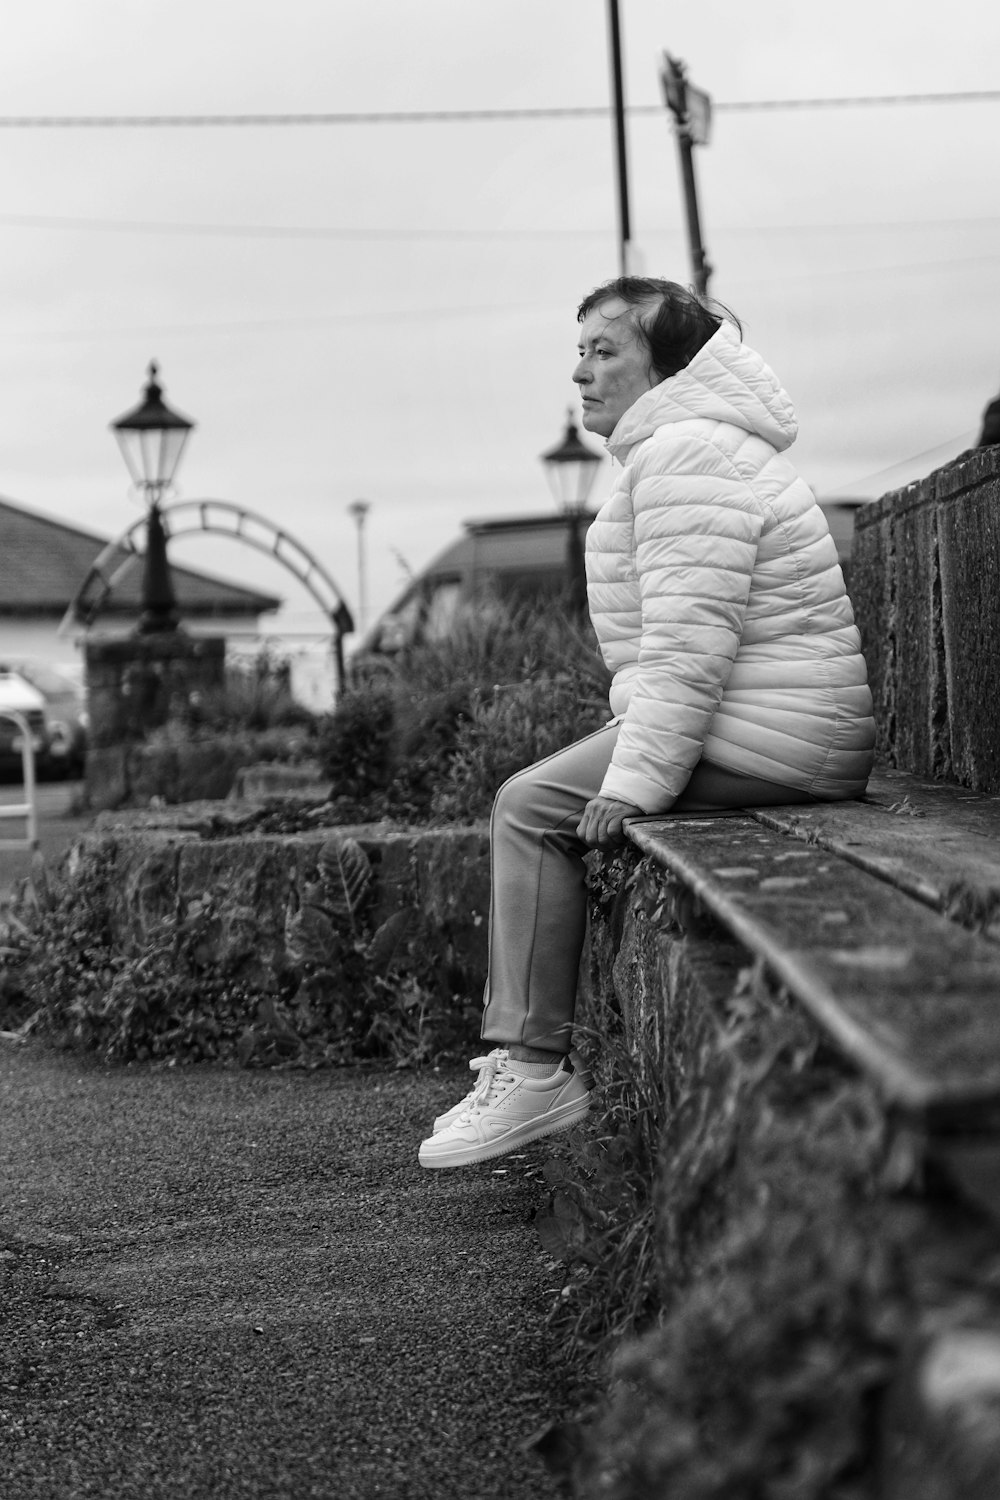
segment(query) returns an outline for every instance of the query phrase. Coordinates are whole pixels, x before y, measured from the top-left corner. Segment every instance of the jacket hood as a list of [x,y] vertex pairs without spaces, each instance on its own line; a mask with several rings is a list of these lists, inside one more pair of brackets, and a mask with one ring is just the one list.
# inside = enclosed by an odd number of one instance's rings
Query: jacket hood
[[734,326],[726,321],[697,353],[686,368],[643,393],[623,415],[606,444],[611,455],[623,462],[629,450],[665,424],[693,419],[723,422],[760,437],[780,452],[788,448],[796,438],[798,427],[791,401],[772,370],[755,351],[742,343]]

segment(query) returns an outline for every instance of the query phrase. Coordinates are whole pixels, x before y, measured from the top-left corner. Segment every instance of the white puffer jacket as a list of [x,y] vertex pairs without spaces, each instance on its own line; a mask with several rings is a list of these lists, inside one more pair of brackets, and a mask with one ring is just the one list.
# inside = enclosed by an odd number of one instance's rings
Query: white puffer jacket
[[793,407],[770,368],[725,322],[685,369],[642,395],[620,420],[607,445],[620,465],[611,496],[595,517],[586,538],[589,608],[604,657],[613,674],[611,709],[622,721],[617,747],[601,793],[656,813],[670,808],[701,756],[717,766],[805,791],[824,801],[861,795],[871,769],[874,738],[872,703],[858,632],[826,520],[810,489],[783,454],[798,434]]

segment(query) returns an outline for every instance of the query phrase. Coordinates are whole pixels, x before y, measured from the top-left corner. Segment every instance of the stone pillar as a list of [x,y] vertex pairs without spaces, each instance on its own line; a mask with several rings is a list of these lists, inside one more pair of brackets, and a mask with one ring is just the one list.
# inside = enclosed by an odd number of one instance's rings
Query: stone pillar
[[89,722],[85,783],[88,804],[94,809],[120,807],[130,795],[129,752],[145,740],[150,731],[164,725],[176,705],[189,701],[192,694],[220,688],[224,685],[225,645],[224,637],[192,637],[180,631],[112,638],[96,638],[85,643]]

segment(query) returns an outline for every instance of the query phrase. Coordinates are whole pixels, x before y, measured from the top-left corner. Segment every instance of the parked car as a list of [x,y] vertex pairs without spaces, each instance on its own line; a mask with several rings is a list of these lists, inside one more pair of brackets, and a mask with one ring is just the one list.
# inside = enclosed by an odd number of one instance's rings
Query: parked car
[[40,744],[35,745],[39,774],[57,777],[75,777],[83,773],[87,741],[87,725],[86,692],[83,684],[61,668],[33,658],[8,660],[0,669],[0,680],[18,678],[40,699],[45,727],[39,731]]
[[47,758],[48,743],[47,720],[45,701],[40,692],[18,673],[0,667],[0,770],[20,772],[23,764],[24,733],[21,722],[11,716],[15,712],[27,726],[39,771]]

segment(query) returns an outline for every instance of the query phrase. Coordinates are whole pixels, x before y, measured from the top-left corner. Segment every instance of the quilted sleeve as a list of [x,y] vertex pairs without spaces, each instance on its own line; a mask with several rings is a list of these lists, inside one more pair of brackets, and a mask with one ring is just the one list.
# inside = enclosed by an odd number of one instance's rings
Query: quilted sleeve
[[669,441],[651,442],[636,462],[632,482],[634,557],[641,607],[641,632],[636,673],[613,759],[602,785],[602,794],[635,804],[649,813],[665,811],[683,789],[699,757],[739,646],[762,523],[761,503],[724,453],[705,439],[675,431]]

